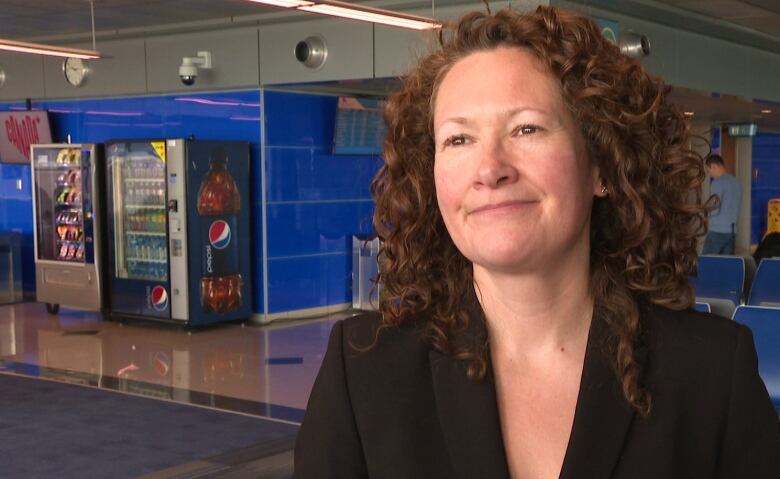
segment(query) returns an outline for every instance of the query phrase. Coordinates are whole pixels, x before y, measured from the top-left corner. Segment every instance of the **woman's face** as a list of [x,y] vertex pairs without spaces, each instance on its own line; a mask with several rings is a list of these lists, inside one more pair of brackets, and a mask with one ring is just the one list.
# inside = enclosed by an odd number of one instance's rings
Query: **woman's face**
[[503,272],[527,272],[539,267],[548,268],[572,254],[589,254],[589,222],[593,196],[602,194],[597,168],[587,158],[584,140],[577,125],[566,107],[557,81],[531,53],[519,48],[501,47],[496,49],[472,54],[456,62],[442,80],[435,100],[434,129],[436,148],[434,172],[438,204],[446,226],[457,248],[476,266]]

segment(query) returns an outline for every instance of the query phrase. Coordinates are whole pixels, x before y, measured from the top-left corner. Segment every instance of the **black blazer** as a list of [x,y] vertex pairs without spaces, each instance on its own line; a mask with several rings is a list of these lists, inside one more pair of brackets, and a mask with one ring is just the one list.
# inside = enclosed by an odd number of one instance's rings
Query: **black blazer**
[[[751,333],[746,327],[720,317],[692,311],[674,311],[655,306],[642,308],[643,346],[641,352],[645,384],[652,396],[653,410],[646,419],[634,412],[623,398],[619,384],[601,345],[607,334],[601,321],[592,321],[574,421],[560,477],[565,479],[582,478],[670,479],[677,478],[780,478],[780,426],[766,389],[757,372],[757,359]],[[382,331],[376,345],[365,353],[352,348],[371,343],[378,320],[377,316],[351,318],[334,325],[325,359],[315,382],[295,448],[295,478],[404,478],[509,478],[492,376],[477,384],[467,379],[463,363],[431,349],[414,327]]]

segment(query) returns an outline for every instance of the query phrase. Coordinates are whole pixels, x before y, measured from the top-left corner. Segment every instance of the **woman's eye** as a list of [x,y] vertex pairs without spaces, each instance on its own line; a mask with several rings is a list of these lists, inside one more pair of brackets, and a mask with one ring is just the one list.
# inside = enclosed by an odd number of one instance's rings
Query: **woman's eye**
[[465,135],[454,135],[447,138],[443,143],[443,147],[454,146],[460,146],[465,144],[469,141]]
[[517,136],[527,135],[531,134],[536,133],[542,129],[535,125],[522,125],[515,128],[513,134]]

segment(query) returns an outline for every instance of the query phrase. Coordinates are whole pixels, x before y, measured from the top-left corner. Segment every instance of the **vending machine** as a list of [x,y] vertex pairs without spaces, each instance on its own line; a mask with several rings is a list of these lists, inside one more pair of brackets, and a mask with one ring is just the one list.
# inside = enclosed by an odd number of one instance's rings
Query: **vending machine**
[[102,164],[99,145],[90,144],[41,144],[31,146],[31,162],[33,182],[34,238],[37,301],[46,303],[48,311],[53,314],[57,313],[61,304],[100,312],[103,304],[101,221]]
[[249,318],[252,310],[251,283],[249,196],[249,144],[244,142],[205,141],[169,139],[150,141],[115,141],[106,143],[107,174],[109,310],[112,317],[134,317],[196,325]]

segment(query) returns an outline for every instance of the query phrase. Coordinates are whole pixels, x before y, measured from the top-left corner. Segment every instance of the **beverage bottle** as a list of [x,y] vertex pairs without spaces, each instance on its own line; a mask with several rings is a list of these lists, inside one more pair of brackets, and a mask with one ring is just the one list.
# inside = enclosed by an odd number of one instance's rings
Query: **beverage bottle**
[[240,211],[240,193],[233,177],[227,169],[228,158],[222,149],[212,152],[209,169],[200,186],[197,198],[197,210],[201,218],[203,245],[203,274],[200,287],[202,309],[206,312],[222,313],[240,309],[242,302],[242,279],[239,268],[239,261],[237,244],[238,232],[237,216]]

